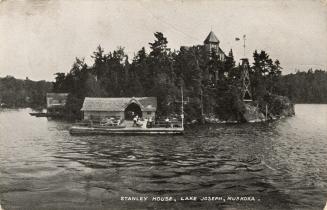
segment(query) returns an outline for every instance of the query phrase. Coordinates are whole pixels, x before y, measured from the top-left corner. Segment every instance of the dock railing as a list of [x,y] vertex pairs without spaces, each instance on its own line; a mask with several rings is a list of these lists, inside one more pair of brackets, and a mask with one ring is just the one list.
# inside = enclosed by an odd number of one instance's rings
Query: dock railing
[[157,128],[161,127],[170,128],[182,127],[182,122],[177,120],[173,120],[169,121],[156,121],[153,125],[152,127]]

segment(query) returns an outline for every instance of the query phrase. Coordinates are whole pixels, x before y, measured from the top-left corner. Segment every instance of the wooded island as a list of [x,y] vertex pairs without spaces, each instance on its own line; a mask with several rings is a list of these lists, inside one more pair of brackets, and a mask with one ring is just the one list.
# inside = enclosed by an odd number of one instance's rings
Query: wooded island
[[[21,80],[13,81],[12,76],[0,79],[0,97],[1,103],[9,107],[37,106],[44,105],[46,92],[69,93],[65,109],[65,117],[72,119],[81,119],[81,108],[85,97],[157,97],[158,104],[157,111],[157,116],[166,116],[180,114],[180,108],[181,88],[183,88],[185,101],[184,108],[185,120],[189,122],[197,120],[237,122],[248,121],[252,118],[263,118],[268,110],[267,117],[272,118],[294,114],[293,104],[289,99],[294,102],[309,103],[327,103],[327,75],[325,71],[320,70],[304,72],[282,76],[282,68],[279,61],[271,59],[265,51],[257,51],[253,53],[254,62],[249,66],[250,88],[252,102],[244,102],[242,94],[242,66],[234,60],[232,48],[226,56],[219,46],[219,41],[212,31],[201,45],[187,47],[183,46],[178,50],[172,50],[167,47],[168,42],[166,37],[161,32],[156,32],[154,41],[149,43],[151,52],[146,52],[144,47],[137,52],[132,60],[129,59],[123,48],[119,47],[114,51],[106,53],[102,47],[98,46],[92,56],[94,63],[88,66],[83,59],[77,57],[69,73],[56,73],[53,84],[43,81],[30,86],[35,90],[23,91],[16,88],[28,86],[29,80]],[[11,85],[11,81],[18,85]],[[19,95],[21,99],[15,100]]]

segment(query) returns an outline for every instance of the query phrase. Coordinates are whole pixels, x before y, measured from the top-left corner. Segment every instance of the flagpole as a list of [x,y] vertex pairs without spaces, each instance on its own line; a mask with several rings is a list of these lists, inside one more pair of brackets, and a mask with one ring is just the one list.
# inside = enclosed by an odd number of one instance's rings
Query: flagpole
[[182,129],[183,127],[184,117],[183,104],[184,104],[183,97],[183,86],[181,86],[181,90],[182,104],[181,110],[182,114],[181,112],[182,124]]
[[[245,56],[246,52],[245,54],[246,43],[245,45],[246,38],[246,36],[244,33],[243,38],[243,54],[244,58],[246,58]],[[236,36],[235,41],[240,41],[240,39],[241,38],[237,37]]]
[[243,37],[244,45],[243,43],[244,51],[244,59],[245,57],[245,49],[246,45],[245,44],[246,36],[244,34]]

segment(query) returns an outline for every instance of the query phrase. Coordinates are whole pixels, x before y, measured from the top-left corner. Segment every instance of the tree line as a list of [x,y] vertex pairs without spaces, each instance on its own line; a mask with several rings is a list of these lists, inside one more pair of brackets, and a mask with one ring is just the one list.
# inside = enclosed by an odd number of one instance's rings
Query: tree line
[[51,82],[41,81],[33,81],[26,78],[25,80],[17,79],[11,76],[7,76],[0,79],[0,103],[1,107],[18,108],[25,107],[40,108],[44,108],[46,105],[46,93],[51,92],[53,88],[53,84]]
[[[240,120],[244,111],[244,103],[242,99],[242,68],[234,59],[232,49],[222,61],[215,50],[209,52],[202,46],[182,47],[178,50],[173,50],[167,47],[168,39],[161,33],[156,31],[154,41],[149,43],[150,49],[149,53],[142,47],[130,60],[122,47],[110,52],[105,52],[103,48],[99,45],[91,56],[94,61],[92,65],[87,65],[83,58],[77,58],[68,73],[55,73],[55,82],[51,83],[43,81],[34,82],[30,80],[18,80],[10,76],[0,79],[0,102],[6,104],[10,107],[44,106],[46,92],[70,92],[65,111],[67,116],[76,119],[81,117],[80,111],[85,97],[129,97],[152,96],[157,97],[158,103],[157,116],[164,116],[175,114],[180,114],[181,88],[183,88],[186,103],[184,107],[186,119],[198,119],[204,116],[214,116],[226,120],[230,119]],[[272,102],[272,98],[279,95],[287,96],[296,103],[327,103],[327,73],[321,70],[302,72],[281,76],[282,67],[278,60],[274,60],[264,51],[255,51],[253,55],[254,61],[250,66],[251,91],[253,100],[261,107]]]
[[[114,51],[105,53],[102,47],[98,46],[92,56],[94,63],[88,66],[83,59],[77,57],[69,73],[56,73],[54,85],[54,92],[70,92],[66,107],[67,115],[78,119],[81,115],[80,111],[85,97],[124,97],[153,96],[157,97],[158,103],[157,116],[163,116],[180,113],[181,88],[183,88],[186,101],[185,107],[185,118],[190,119],[199,119],[204,115],[208,116],[213,115],[223,119],[239,119],[244,111],[244,104],[242,98],[242,67],[235,62],[231,49],[225,59],[219,59],[218,53],[213,49],[210,53],[202,46],[182,47],[178,50],[172,50],[167,47],[168,42],[166,37],[160,32],[156,32],[154,41],[149,43],[150,52],[146,52],[144,47],[140,49],[130,61],[123,48],[119,47]],[[278,60],[273,61],[265,51],[254,53],[255,62],[251,68],[250,73],[253,82],[252,89],[254,99],[263,98],[268,92],[272,93],[276,91],[275,83],[281,76],[280,65]]]
[[284,95],[288,96],[294,103],[327,103],[327,72],[322,70],[315,70],[309,69],[307,72],[299,71],[294,74],[289,74],[282,77],[277,84],[278,88],[278,93]]

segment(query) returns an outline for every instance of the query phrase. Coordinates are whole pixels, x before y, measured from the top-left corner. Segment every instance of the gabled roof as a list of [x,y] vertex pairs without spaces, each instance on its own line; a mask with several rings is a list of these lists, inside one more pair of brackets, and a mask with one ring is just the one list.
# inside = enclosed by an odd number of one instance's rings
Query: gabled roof
[[223,50],[219,47],[218,49],[219,53],[225,54],[223,55],[226,56],[226,55]]
[[46,96],[48,98],[53,98],[59,100],[67,99],[67,98],[69,94],[70,93],[47,93]]
[[124,111],[130,103],[135,103],[139,105],[142,111],[156,111],[157,107],[157,98],[155,97],[143,97],[121,98],[96,98],[86,97],[83,104],[81,111]]
[[212,43],[219,43],[219,41],[215,34],[214,34],[212,30],[204,41],[205,44]]

